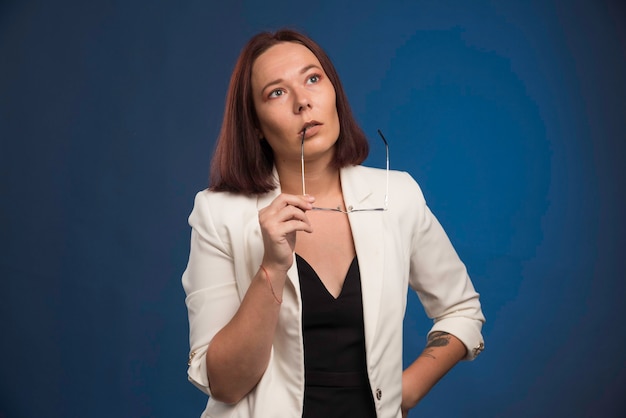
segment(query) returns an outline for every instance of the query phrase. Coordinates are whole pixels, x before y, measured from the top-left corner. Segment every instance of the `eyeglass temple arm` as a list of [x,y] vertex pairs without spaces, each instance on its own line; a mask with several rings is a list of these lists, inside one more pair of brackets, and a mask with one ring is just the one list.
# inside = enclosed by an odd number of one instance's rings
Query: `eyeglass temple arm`
[[304,168],[304,143],[306,131],[306,126],[303,130],[302,134],[301,145],[301,170],[302,186],[303,196],[306,195],[305,177]]
[[[385,145],[386,155],[386,190],[384,202],[384,207],[387,208],[388,204],[388,196],[389,174],[389,154],[388,143],[386,139],[382,133],[380,129],[376,130],[383,141]],[[306,190],[304,172],[304,143],[306,132],[306,127],[302,131],[301,146],[301,169],[302,185],[303,195],[306,195]]]
[[384,201],[384,208],[387,208],[388,204],[389,174],[389,152],[388,143],[381,131],[380,129],[376,129],[379,135],[383,141],[385,145],[386,153],[386,191]]

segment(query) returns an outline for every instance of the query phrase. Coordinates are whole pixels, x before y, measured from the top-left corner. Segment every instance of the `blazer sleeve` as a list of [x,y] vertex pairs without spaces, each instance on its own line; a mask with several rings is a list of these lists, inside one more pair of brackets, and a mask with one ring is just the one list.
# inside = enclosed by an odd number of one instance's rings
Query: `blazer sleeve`
[[457,254],[443,228],[428,207],[420,188],[410,175],[406,174],[410,179],[413,191],[411,200],[417,205],[412,237],[409,284],[416,292],[428,316],[435,321],[430,333],[437,331],[447,332],[457,337],[467,348],[466,360],[473,360],[484,349],[484,341],[480,331],[485,320],[482,312],[478,294],[475,290],[464,265]]
[[219,225],[212,215],[220,211],[211,209],[220,203],[210,201],[216,196],[207,190],[196,194],[193,210],[188,221],[192,229],[188,264],[182,276],[182,283],[186,296],[185,300],[188,311],[190,347],[188,374],[189,380],[202,391],[210,395],[210,391],[205,359],[208,346],[217,332],[227,324],[236,312],[240,304],[230,243],[224,227]]

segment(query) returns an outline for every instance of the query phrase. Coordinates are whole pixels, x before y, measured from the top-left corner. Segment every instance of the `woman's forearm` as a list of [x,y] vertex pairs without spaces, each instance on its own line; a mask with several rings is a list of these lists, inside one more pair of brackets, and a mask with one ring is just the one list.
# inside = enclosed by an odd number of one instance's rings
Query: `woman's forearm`
[[404,371],[402,379],[402,404],[403,414],[416,405],[446,373],[466,355],[466,348],[460,340],[452,335],[441,331],[436,331],[429,334],[428,342],[425,348],[419,357]]
[[[267,270],[267,274],[260,268],[252,282],[237,312],[228,324],[217,333],[209,346],[206,356],[207,373],[212,396],[217,400],[227,403],[236,403],[254,388],[264,373],[268,363],[277,323],[280,306],[279,302],[286,277],[286,273]],[[267,279],[271,280],[271,287]]]

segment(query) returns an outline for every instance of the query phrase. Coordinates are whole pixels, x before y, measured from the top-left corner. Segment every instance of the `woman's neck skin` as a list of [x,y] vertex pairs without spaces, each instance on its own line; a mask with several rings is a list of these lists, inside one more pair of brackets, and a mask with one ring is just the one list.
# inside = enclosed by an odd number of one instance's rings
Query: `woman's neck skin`
[[[317,160],[305,161],[305,190],[306,194],[316,197],[316,206],[322,206],[326,204],[334,207],[341,202],[336,201],[341,198],[341,183],[338,169],[333,167],[331,163],[333,155],[329,155]],[[280,181],[281,189],[283,193],[298,195],[302,195],[303,190],[302,181],[301,163],[299,159],[298,161],[275,161],[276,167]]]

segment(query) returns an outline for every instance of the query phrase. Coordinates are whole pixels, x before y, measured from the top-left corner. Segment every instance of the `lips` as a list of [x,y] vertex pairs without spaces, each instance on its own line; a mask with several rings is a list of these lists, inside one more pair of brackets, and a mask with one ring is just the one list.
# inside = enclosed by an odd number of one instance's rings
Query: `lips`
[[310,137],[309,136],[314,134],[318,131],[317,127],[321,126],[323,124],[317,121],[313,120],[304,124],[300,132],[299,133],[301,136],[306,129],[306,137]]

